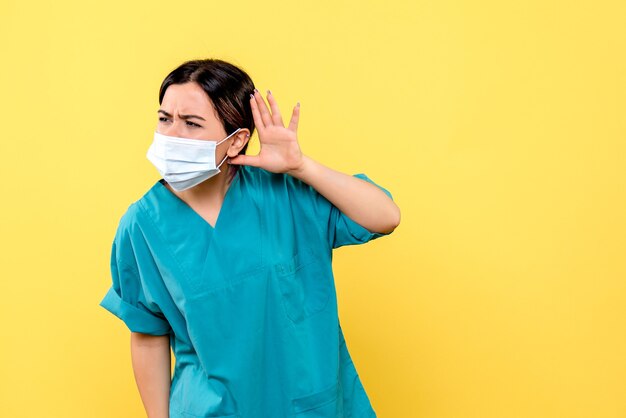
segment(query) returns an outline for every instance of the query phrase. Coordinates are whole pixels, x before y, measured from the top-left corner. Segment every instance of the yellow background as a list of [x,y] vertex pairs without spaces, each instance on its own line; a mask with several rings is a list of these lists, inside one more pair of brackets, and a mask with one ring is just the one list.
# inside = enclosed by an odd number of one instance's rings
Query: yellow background
[[[2,321],[0,412],[1,417],[144,417],[130,362],[129,333],[122,322],[97,305],[110,285],[109,254],[115,227],[124,210],[160,177],[145,157],[157,119],[158,89],[166,74],[186,59],[213,57],[225,59],[245,68],[261,91],[271,88],[284,112],[301,101],[299,140],[304,153],[346,174],[363,173],[391,191],[402,212],[402,223],[393,234],[365,245],[337,249],[334,262],[341,322],[359,374],[379,418],[611,418],[626,417],[626,54],[626,4],[622,1],[393,1],[237,2],[28,1],[2,0],[0,7],[1,214],[0,317]],[[256,133],[250,151],[259,151]]]

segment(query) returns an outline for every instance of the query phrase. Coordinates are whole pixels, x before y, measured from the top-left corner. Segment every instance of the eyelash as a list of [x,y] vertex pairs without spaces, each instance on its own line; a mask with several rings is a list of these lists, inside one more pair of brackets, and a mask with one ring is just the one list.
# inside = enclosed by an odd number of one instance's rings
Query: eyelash
[[[186,123],[191,124],[190,126],[193,127],[201,127],[201,126],[190,121],[186,121]],[[164,117],[159,117],[159,121],[164,122],[168,119]]]

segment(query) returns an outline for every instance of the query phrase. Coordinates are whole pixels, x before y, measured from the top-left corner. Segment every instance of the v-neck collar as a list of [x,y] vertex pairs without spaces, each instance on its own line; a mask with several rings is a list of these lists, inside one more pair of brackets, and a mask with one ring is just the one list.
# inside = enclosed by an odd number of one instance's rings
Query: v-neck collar
[[241,166],[235,173],[233,178],[225,194],[224,198],[214,225],[212,225],[194,209],[186,202],[179,197],[166,187],[164,178],[162,178],[157,181],[155,185],[158,189],[162,191],[162,195],[166,196],[170,200],[180,207],[209,228],[212,231],[216,230],[223,216],[226,205],[229,201],[229,197],[233,188],[237,183],[241,174],[240,172],[243,166]]

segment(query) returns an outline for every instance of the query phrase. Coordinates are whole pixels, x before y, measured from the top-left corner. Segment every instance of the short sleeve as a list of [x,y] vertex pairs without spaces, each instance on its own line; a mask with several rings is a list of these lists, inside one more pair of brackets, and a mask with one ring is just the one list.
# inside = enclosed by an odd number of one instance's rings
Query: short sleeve
[[[297,199],[298,210],[305,212],[309,212],[311,216],[322,230],[327,240],[329,248],[333,249],[348,245],[364,244],[374,239],[391,234],[393,231],[386,233],[379,233],[370,231],[347,216],[328,200],[311,186],[293,177],[291,178],[292,198]],[[392,194],[387,190],[370,179],[367,175],[361,173],[352,175],[366,181],[380,188],[389,198],[393,199]]]
[[[382,233],[372,232],[354,221],[342,212],[335,206],[331,204],[331,209],[329,227],[329,241],[334,249],[346,245],[354,245],[366,243],[374,239],[391,234],[393,231],[386,233]],[[389,198],[393,199],[392,195],[389,191],[373,181],[366,174],[360,173],[353,176],[364,180],[380,188]]]
[[112,282],[111,286],[99,305],[106,309],[124,322],[130,331],[153,335],[167,335],[171,329],[170,325],[156,304],[148,301],[135,259],[132,255],[132,250],[128,247],[131,243],[123,241],[121,229],[119,227],[118,232],[113,243],[111,252],[110,267]]

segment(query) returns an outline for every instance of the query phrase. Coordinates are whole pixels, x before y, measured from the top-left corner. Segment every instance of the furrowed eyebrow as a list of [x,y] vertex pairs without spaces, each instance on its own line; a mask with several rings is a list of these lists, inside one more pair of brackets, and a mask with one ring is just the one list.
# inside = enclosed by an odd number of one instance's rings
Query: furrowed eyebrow
[[[180,118],[185,120],[194,118],[199,119],[203,121],[207,121],[205,119],[199,116],[195,115],[182,115],[178,114]],[[172,117],[172,115],[160,109],[156,112],[159,113],[161,113],[165,115],[167,117]]]

